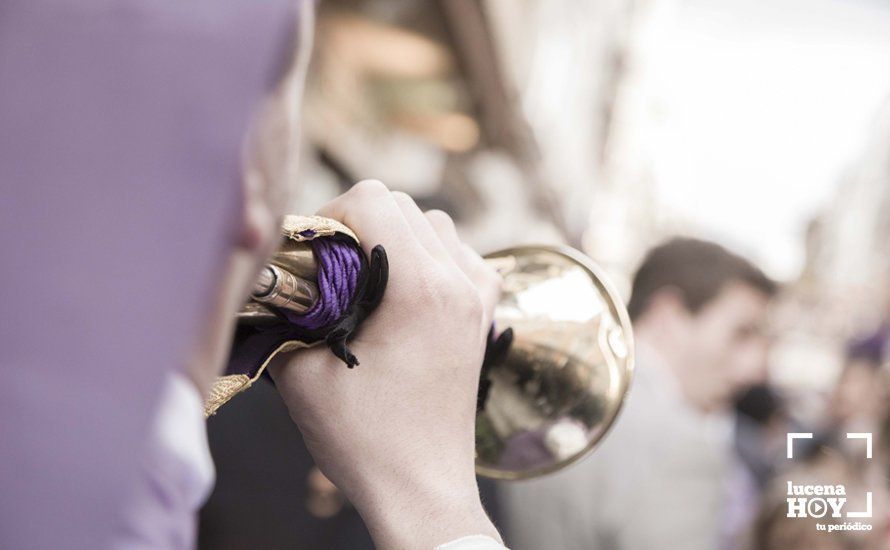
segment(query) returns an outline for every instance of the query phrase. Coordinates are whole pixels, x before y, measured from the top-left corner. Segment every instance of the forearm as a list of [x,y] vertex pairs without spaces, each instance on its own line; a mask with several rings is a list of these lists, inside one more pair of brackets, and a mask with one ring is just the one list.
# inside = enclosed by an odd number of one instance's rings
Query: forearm
[[501,537],[483,509],[474,478],[472,482],[459,484],[445,482],[441,480],[431,480],[420,482],[404,480],[360,497],[361,504],[357,506],[377,547],[381,549],[424,548],[433,549],[440,545],[471,535],[484,535],[500,542]]

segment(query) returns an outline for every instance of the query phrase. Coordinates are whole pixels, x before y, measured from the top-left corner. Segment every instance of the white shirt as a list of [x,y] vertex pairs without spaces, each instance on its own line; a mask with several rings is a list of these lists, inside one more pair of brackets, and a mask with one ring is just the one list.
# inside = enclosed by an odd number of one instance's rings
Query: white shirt
[[215,471],[208,444],[202,399],[194,384],[180,372],[167,375],[149,440],[143,456],[142,469],[143,476],[125,507],[122,527],[117,531],[113,548],[130,549],[185,549],[194,547],[197,533],[197,511],[211,492],[215,478]]

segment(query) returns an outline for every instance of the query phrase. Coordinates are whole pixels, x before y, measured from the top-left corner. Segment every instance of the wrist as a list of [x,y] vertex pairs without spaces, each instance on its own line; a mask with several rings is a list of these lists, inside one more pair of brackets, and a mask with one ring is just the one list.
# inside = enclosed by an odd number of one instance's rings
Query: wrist
[[483,508],[474,475],[460,483],[453,480],[433,479],[428,474],[424,479],[399,478],[385,484],[381,484],[357,498],[355,504],[367,526],[378,549],[403,548],[432,549],[439,545],[470,535],[485,535],[501,541],[499,534]]

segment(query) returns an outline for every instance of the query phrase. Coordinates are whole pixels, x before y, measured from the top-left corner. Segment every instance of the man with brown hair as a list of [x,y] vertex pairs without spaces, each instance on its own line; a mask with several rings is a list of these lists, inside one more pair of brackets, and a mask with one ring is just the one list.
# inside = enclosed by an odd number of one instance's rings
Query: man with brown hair
[[634,325],[637,356],[636,379],[617,425],[593,456],[579,465],[551,477],[503,488],[507,543],[516,550],[539,548],[581,549],[650,550],[662,549],[705,550],[717,549],[731,439],[728,409],[738,391],[765,377],[766,340],[763,328],[769,302],[777,286],[751,263],[716,244],[690,238],[675,238],[651,250],[635,275],[628,309]]

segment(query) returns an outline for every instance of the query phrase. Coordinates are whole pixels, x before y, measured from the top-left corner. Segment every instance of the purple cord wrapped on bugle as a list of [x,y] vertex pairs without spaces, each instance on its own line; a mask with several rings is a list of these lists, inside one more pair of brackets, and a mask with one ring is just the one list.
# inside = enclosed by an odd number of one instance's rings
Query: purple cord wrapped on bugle
[[317,274],[318,298],[309,310],[301,314],[288,310],[282,310],[289,321],[296,326],[311,330],[317,330],[332,325],[345,314],[355,294],[361,267],[360,249],[354,244],[344,240],[321,237],[310,241],[318,268]]

